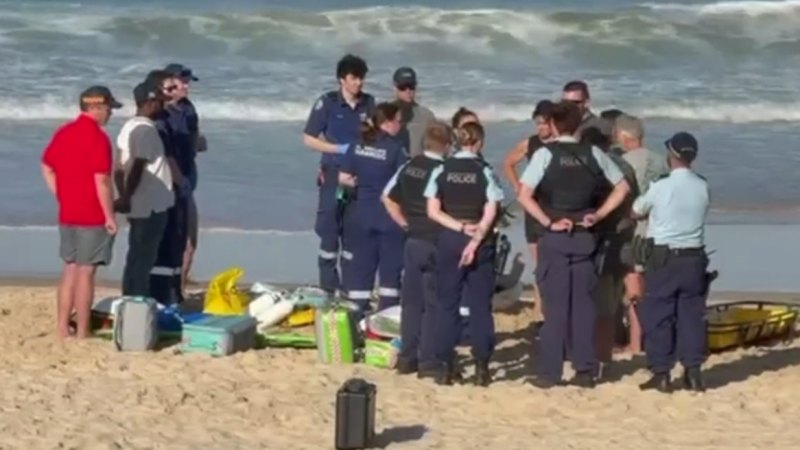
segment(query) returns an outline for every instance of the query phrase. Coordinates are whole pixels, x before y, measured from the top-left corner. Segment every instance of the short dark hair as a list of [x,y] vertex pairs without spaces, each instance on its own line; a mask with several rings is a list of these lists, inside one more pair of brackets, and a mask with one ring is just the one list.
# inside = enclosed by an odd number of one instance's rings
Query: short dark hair
[[582,143],[589,144],[595,146],[599,148],[605,152],[609,149],[611,142],[610,138],[603,133],[599,128],[595,127],[590,127],[582,131],[580,140]]
[[573,80],[566,83],[563,88],[563,92],[580,91],[583,95],[585,99],[589,99],[590,97],[588,86],[584,81],[577,80]]
[[574,103],[566,101],[562,101],[554,105],[551,114],[551,119],[559,134],[574,134],[580,126],[582,121],[582,115],[580,110]]
[[160,87],[165,80],[171,78],[176,78],[173,74],[164,70],[159,69],[157,70],[153,70],[147,74],[146,79],[145,77],[145,82],[152,83]]
[[344,79],[348,75],[352,75],[363,80],[368,72],[368,66],[364,59],[352,54],[347,54],[338,61],[336,71],[337,79]]
[[478,117],[476,113],[462,106],[455,112],[451,120],[451,125],[454,130],[456,129],[461,121],[465,117],[472,116],[477,118]]
[[550,119],[553,108],[556,104],[549,100],[542,100],[537,103],[532,113],[532,118],[534,119],[537,117],[542,117],[546,119]]

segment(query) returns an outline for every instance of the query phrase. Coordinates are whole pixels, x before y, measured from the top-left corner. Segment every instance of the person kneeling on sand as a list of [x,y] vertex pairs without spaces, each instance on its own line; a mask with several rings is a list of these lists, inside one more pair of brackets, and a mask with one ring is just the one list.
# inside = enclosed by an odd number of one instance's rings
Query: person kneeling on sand
[[94,86],[83,92],[80,97],[81,114],[74,120],[60,127],[53,136],[42,157],[42,173],[48,188],[58,201],[59,211],[60,257],[65,263],[58,291],[57,330],[60,338],[68,337],[70,316],[74,308],[77,318],[77,338],[89,337],[90,329],[90,316],[93,297],[96,267],[111,263],[113,240],[117,227],[113,209],[113,190],[111,185],[112,153],[110,140],[101,127],[107,124],[113,110],[122,106],[105,86]]

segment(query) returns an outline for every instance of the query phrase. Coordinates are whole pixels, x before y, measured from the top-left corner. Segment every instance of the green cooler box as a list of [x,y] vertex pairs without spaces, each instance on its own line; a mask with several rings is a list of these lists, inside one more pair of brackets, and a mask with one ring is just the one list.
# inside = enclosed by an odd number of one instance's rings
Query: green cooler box
[[205,353],[217,356],[225,356],[236,352],[248,350],[254,348],[256,340],[256,319],[252,317],[243,315],[233,316],[223,316],[209,315],[192,323],[184,323],[181,342],[179,349],[183,352],[196,352]]

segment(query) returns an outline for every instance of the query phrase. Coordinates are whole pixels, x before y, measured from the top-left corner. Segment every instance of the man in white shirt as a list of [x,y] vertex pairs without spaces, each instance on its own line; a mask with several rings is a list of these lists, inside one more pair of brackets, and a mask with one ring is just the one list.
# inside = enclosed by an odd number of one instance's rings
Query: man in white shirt
[[136,116],[128,120],[121,129],[117,139],[117,167],[115,171],[115,182],[119,196],[114,208],[119,212],[127,214],[129,225],[129,244],[122,282],[122,295],[148,296],[150,291],[150,273],[155,263],[159,247],[167,221],[167,211],[174,203],[172,176],[160,136],[153,120],[163,108],[163,94],[158,86],[145,82],[136,86],[133,92],[137,108]]

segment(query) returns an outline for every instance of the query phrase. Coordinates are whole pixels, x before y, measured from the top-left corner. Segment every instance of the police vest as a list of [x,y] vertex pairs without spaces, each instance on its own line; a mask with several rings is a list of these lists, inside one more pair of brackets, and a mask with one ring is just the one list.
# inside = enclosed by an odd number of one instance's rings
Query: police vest
[[487,201],[486,192],[488,183],[483,171],[489,165],[481,159],[475,158],[458,158],[452,157],[445,161],[442,173],[437,180],[439,193],[443,210],[455,219],[467,222],[478,222],[482,218],[484,205]]
[[432,170],[444,162],[431,158],[422,154],[411,159],[401,172],[399,182],[402,194],[401,206],[409,226],[408,232],[410,236],[434,241],[439,231],[439,225],[427,217],[427,199],[423,196]]
[[539,201],[545,212],[554,220],[565,218],[580,220],[583,214],[598,207],[603,198],[603,191],[607,188],[608,183],[596,159],[592,153],[592,146],[588,144],[556,142],[548,145],[552,158],[537,189]]

